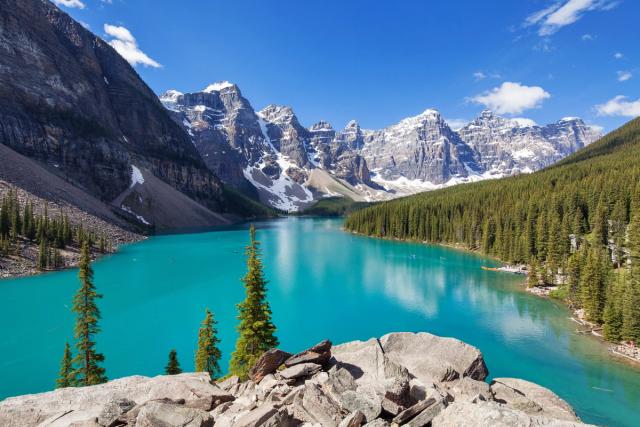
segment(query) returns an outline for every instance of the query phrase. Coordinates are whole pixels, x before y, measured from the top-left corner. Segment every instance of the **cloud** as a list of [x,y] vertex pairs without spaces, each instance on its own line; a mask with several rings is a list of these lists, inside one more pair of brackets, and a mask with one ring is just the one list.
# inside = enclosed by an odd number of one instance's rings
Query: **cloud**
[[614,58],[617,59],[623,59],[624,57],[624,56],[621,52],[617,52],[614,54]]
[[470,101],[485,106],[499,114],[518,114],[528,109],[536,108],[540,107],[543,101],[552,96],[542,88],[538,86],[526,86],[516,82],[504,82],[501,86],[497,87],[471,98]]
[[627,81],[631,79],[632,77],[632,73],[628,71],[618,71],[617,73],[618,77],[618,81],[621,82]]
[[460,129],[470,122],[469,121],[469,120],[457,118],[455,119],[445,119],[446,123],[448,124],[450,128],[456,131]]
[[477,81],[484,80],[487,76],[482,72],[480,71],[478,71],[473,73],[473,76],[476,82]]
[[594,36],[590,34],[585,34],[580,38],[584,41],[590,41],[594,39]]
[[618,95],[607,102],[603,104],[596,105],[595,108],[599,116],[611,116],[634,117],[640,116],[640,99],[633,101],[628,100],[627,96]]
[[112,37],[108,42],[119,54],[133,66],[140,64],[156,68],[162,67],[161,65],[146,54],[140,50],[136,40],[128,29],[124,27],[105,24],[104,26],[104,30],[106,34]]
[[80,0],[52,0],[54,4],[58,6],[62,6],[70,8],[74,8],[83,9],[86,7],[84,3]]
[[565,26],[570,25],[578,21],[586,12],[600,10],[609,10],[617,6],[619,0],[564,0],[532,14],[525,19],[524,27],[538,25],[538,34],[543,37],[552,35]]

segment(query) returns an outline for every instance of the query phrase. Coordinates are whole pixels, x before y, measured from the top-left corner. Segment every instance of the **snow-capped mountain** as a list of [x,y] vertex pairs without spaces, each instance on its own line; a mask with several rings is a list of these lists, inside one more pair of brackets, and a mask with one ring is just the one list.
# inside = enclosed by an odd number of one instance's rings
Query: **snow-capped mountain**
[[159,98],[172,116],[189,134],[208,167],[225,182],[249,194],[253,194],[269,205],[287,211],[297,211],[324,197],[340,195],[359,200],[376,200],[390,198],[461,183],[534,171],[549,165],[598,139],[601,135],[597,128],[586,125],[580,118],[567,118],[542,127],[531,120],[502,118],[485,109],[478,118],[456,131],[452,130],[437,110],[431,109],[381,130],[365,130],[355,121],[349,122],[343,130],[336,130],[327,122],[321,121],[307,128],[300,123],[291,106],[269,105],[257,113],[235,84],[224,81],[211,84],[201,91],[193,93],[182,93],[175,90],[168,91]]

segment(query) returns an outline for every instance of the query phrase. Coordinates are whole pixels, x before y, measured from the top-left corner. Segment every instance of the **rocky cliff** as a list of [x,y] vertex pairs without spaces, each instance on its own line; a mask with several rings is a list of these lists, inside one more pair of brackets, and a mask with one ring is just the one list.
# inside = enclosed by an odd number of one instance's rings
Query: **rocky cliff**
[[360,200],[381,200],[461,183],[530,172],[543,168],[600,138],[600,132],[577,118],[566,118],[550,125],[540,126],[528,119],[506,119],[484,110],[477,119],[458,130],[453,130],[437,110],[430,109],[381,130],[363,130],[356,121],[349,122],[343,130],[336,130],[327,122],[321,121],[307,128],[301,124],[290,106],[270,105],[258,112],[254,111],[249,101],[242,96],[238,87],[230,82],[217,82],[197,93],[186,93],[170,90],[160,97],[165,107],[171,111],[176,122],[188,132],[209,167],[226,182],[250,194],[256,190],[263,202],[287,211],[303,209],[322,197],[341,195]]
[[[155,95],[125,60],[106,42],[90,32],[47,0],[0,0],[0,141],[19,153],[40,162],[47,169],[100,200],[112,204],[125,215],[130,211],[133,222],[142,217],[138,204],[147,206],[145,221],[159,226],[196,225],[162,220],[176,213],[161,211],[182,195],[212,211],[220,211],[223,207],[221,182],[205,165],[187,133],[173,121]],[[157,186],[141,191],[145,183],[138,178],[142,172],[158,180]]]
[[50,426],[150,426],[175,427],[235,426],[239,427],[312,425],[349,427],[402,425],[411,426],[583,426],[569,405],[549,390],[527,381],[510,378],[497,378],[489,383],[485,381],[488,371],[481,353],[475,348],[455,339],[438,337],[427,333],[393,333],[381,337],[334,346],[327,340],[295,356],[277,349],[264,353],[251,372],[251,380],[240,382],[236,376],[212,383],[205,372],[150,378],[137,376],[119,379],[99,386],[60,389],[53,392],[9,398],[0,403],[0,424],[9,427]]

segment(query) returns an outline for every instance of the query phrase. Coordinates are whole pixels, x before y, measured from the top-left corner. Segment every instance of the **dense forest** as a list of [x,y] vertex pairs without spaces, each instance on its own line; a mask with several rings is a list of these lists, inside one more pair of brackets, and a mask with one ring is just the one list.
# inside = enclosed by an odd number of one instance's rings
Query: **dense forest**
[[640,342],[640,119],[636,119],[554,166],[532,174],[457,186],[395,200],[352,213],[345,222],[346,229],[366,235],[458,245],[496,257],[506,262],[528,264],[530,286],[558,286],[553,295],[564,300],[574,309],[583,309],[587,320],[602,326],[607,340]]
[[80,247],[81,242],[88,242],[90,246],[98,245],[98,250],[103,253],[111,250],[104,235],[98,238],[94,232],[85,229],[81,223],[76,225],[71,224],[66,214],[61,211],[51,215],[46,205],[41,215],[35,212],[33,203],[28,201],[21,203],[16,190],[11,189],[4,196],[0,204],[0,257],[4,257],[19,254],[24,245],[34,243],[38,245],[38,255],[36,261],[36,268],[41,271],[64,267],[64,261],[60,251],[72,246]]

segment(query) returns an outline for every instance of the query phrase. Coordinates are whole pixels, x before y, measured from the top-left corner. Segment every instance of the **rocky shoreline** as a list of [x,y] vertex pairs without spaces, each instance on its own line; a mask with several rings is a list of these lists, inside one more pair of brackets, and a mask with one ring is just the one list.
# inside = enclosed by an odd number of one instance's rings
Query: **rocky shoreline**
[[137,376],[123,378],[100,385],[81,388],[64,388],[52,392],[8,398],[0,403],[0,425],[8,427],[51,426],[98,427],[132,426],[193,427],[225,426],[244,427],[271,426],[325,426],[346,427],[369,426],[533,426],[584,426],[569,405],[548,389],[527,381],[511,378],[496,378],[487,384],[488,370],[479,349],[452,338],[442,338],[426,333],[392,333],[382,337],[336,345],[326,341],[294,356],[277,348],[265,353],[251,371],[251,379],[242,382],[236,376],[212,383],[207,373],[191,373],[153,378]]

